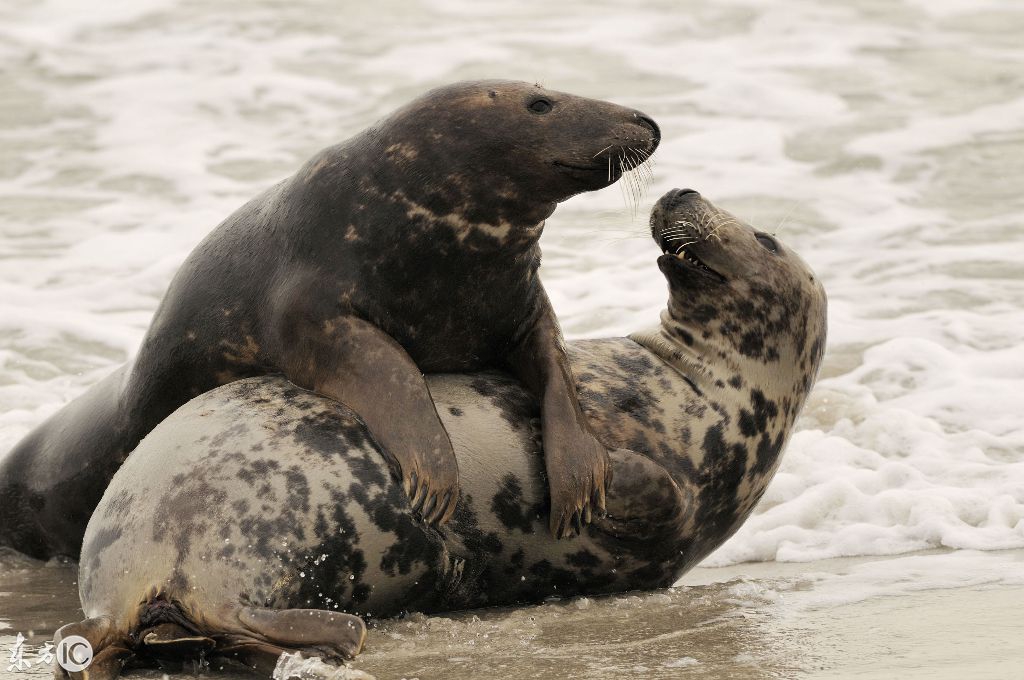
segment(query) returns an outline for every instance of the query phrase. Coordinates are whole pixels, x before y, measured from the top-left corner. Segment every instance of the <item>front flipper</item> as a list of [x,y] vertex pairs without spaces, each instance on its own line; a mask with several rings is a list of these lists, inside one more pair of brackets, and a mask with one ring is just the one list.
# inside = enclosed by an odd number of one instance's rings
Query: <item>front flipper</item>
[[350,316],[342,316],[320,325],[301,320],[287,335],[295,337],[295,344],[284,353],[282,364],[287,377],[295,383],[346,404],[362,418],[410,499],[413,513],[418,513],[429,523],[445,523],[452,515],[459,497],[457,461],[448,435],[439,417],[422,374],[407,352],[390,336],[366,321]]
[[566,420],[546,417],[542,413],[542,435],[547,476],[551,501],[551,511],[549,519],[549,530],[557,538],[580,534],[583,526],[592,523],[594,513],[601,517],[606,511],[606,490],[611,481],[611,470],[608,449],[586,430],[566,426]]
[[606,489],[611,480],[609,449],[595,437],[580,406],[568,358],[557,320],[545,294],[541,292],[534,318],[509,356],[508,363],[512,370],[540,400],[543,448],[551,502],[549,529],[556,538],[579,534],[583,525],[591,523],[594,514],[602,515],[606,510]]
[[242,607],[236,615],[240,624],[256,636],[252,638],[233,635],[223,637],[218,643],[216,654],[236,659],[253,668],[268,674],[272,673],[281,655],[286,652],[302,651],[333,660],[350,659],[359,654],[365,641],[366,625],[359,617],[344,613],[313,609],[288,609],[280,610],[250,607]]

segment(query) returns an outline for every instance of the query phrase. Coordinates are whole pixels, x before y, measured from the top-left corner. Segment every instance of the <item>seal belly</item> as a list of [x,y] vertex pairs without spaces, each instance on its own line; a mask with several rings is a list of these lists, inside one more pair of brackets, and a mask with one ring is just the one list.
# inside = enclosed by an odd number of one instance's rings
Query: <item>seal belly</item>
[[[651,567],[593,531],[570,541],[553,541],[546,530],[548,512],[540,437],[539,408],[524,387],[504,373],[430,376],[430,387],[443,423],[452,436],[465,484],[451,525],[439,531],[415,519],[408,500],[361,421],[347,407],[301,389],[280,377],[233,382],[195,399],[176,411],[141,442],[111,483],[88,528],[81,561],[81,594],[86,613],[137,621],[139,603],[164,595],[188,604],[192,616],[227,627],[239,606],[283,608],[307,607],[377,616],[535,601],[546,596],[616,591],[636,587],[629,574]],[[596,366],[577,356],[577,365],[588,384],[585,395],[610,390],[614,373],[628,370],[631,390],[665,389],[666,376],[653,366],[648,387],[636,366],[611,364],[602,380],[596,380]],[[603,353],[645,353],[629,340],[617,340],[605,347],[591,340],[593,362]],[[601,429],[623,424],[610,416]],[[676,572],[666,566],[664,578],[671,582]]]
[[107,614],[135,622],[139,603],[163,596],[184,603],[191,616],[221,626],[215,620],[240,606],[314,608],[365,613],[401,611],[418,588],[443,568],[446,554],[438,535],[415,522],[407,511],[408,502],[360,421],[343,406],[299,389],[281,378],[235,382],[190,402],[146,437],[115,477],[89,525],[82,553],[80,589],[85,610],[91,616]]

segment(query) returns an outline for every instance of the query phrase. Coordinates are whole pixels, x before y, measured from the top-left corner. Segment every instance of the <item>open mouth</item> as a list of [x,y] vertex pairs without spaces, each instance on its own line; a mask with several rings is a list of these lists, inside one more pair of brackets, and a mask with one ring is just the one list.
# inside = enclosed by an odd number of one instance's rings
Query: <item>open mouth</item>
[[702,275],[720,282],[724,282],[725,278],[705,263],[694,251],[693,247],[697,242],[696,238],[685,234],[666,237],[664,231],[660,231],[655,238],[664,255],[673,257],[676,263]]

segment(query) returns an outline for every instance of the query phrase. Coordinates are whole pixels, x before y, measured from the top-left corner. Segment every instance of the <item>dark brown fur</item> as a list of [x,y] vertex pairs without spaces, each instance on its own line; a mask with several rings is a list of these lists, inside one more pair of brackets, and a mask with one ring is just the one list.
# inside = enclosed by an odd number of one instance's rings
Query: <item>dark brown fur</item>
[[655,123],[636,111],[522,83],[487,81],[461,83],[432,91],[352,139],[318,153],[298,173],[255,198],[217,227],[182,265],[158,309],[135,362],[104,381],[32,431],[0,464],[0,541],[34,556],[77,555],[87,520],[112,475],[143,436],[186,400],[224,383],[251,376],[282,373],[297,384],[349,404],[364,419],[420,513],[431,522],[451,516],[457,497],[457,463],[422,376],[423,371],[465,371],[502,366],[519,376],[543,404],[544,435],[553,504],[561,510],[551,525],[558,532],[603,502],[608,453],[587,427],[575,394],[558,326],[537,274],[541,228],[558,203],[575,194],[604,187],[619,177],[618,158],[651,154],[659,141]]

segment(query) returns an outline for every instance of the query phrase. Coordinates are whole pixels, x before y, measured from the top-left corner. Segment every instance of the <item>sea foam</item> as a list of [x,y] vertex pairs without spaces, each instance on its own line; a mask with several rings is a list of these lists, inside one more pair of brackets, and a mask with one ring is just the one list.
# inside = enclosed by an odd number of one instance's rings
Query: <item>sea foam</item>
[[243,5],[159,0],[80,7],[70,0],[43,0],[0,7],[0,80],[5,102],[0,114],[0,453],[12,447],[28,430],[133,355],[174,270],[205,234],[251,196],[291,173],[314,151],[354,133],[416,94],[447,81],[477,77],[513,77],[634,106],[657,118],[665,135],[645,197],[627,202],[615,187],[569,200],[546,224],[542,274],[569,338],[622,335],[655,322],[666,296],[645,222],[652,200],[671,187],[688,186],[777,236],[815,268],[830,295],[830,342],[821,377],[775,478],[754,516],[707,564],[895,553],[941,547],[986,550],[1024,547],[1024,351],[1024,164],[1024,49],[1019,41],[1024,16],[1012,0],[918,0],[891,6],[804,2],[492,3],[440,0],[339,6],[324,2]]

